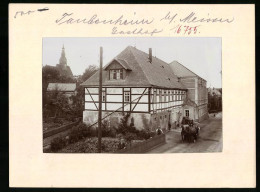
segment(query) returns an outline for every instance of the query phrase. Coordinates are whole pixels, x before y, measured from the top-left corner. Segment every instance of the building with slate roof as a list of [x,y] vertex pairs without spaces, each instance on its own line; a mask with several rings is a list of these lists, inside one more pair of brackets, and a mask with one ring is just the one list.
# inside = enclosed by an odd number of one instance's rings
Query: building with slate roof
[[[102,69],[103,75],[102,83],[103,87],[102,92],[102,115],[103,117],[107,116],[111,126],[117,127],[123,115],[129,112],[132,120],[137,129],[150,129],[155,130],[159,127],[165,130],[174,127],[181,122],[184,113],[183,106],[193,102],[187,99],[187,94],[188,90],[179,78],[173,71],[171,65],[157,58],[152,56],[152,49],[150,49],[148,54],[131,46],[129,46],[119,54],[106,65]],[[88,124],[94,124],[97,122],[99,105],[98,101],[99,71],[96,72],[96,73],[83,83],[81,85],[85,87],[85,109],[83,113],[83,121]]]
[[188,91],[187,92],[187,101],[185,105],[183,107],[184,112],[184,116],[186,116],[197,121],[201,121],[207,118],[208,118],[208,95],[207,86],[206,88],[207,81],[196,74],[177,61],[174,61],[169,64],[172,70],[179,78],[181,83],[185,86]]
[[66,96],[68,99],[69,104],[72,104],[73,102],[71,98],[71,96],[75,96],[77,94],[76,87],[76,83],[49,83],[47,89],[47,95],[51,95],[52,93],[57,92]]
[[67,93],[74,93],[76,90],[76,83],[49,83],[47,89],[47,91],[57,91]]

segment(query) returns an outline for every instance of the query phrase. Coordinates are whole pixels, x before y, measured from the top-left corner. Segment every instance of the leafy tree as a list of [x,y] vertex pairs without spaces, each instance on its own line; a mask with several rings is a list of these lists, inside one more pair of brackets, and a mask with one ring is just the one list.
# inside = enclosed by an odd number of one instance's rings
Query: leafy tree
[[[65,115],[68,116],[68,115],[75,116],[81,116],[84,109],[84,87],[80,86],[81,82],[82,83],[90,77],[97,71],[97,67],[93,65],[91,65],[87,68],[86,69],[82,76],[76,79],[74,79],[69,76],[64,74],[62,75],[59,70],[55,67],[46,65],[42,69],[42,85],[43,103],[43,114],[44,118],[48,117],[53,116],[53,111],[55,111],[55,116]],[[52,93],[46,94],[47,88],[49,83],[77,83],[76,88],[76,95],[73,95],[69,98],[73,101],[71,105],[68,104],[68,98],[63,95],[57,90],[52,91]]]
[[85,81],[89,78],[96,72],[98,71],[98,67],[94,65],[90,65],[90,66],[87,67],[89,68],[86,68],[84,73],[83,74],[80,78],[80,82],[84,82]]
[[47,97],[46,93],[47,89],[49,83],[75,83],[75,81],[74,79],[70,77],[65,75],[61,75],[61,74],[57,68],[56,67],[45,65],[42,69],[42,87],[43,101],[43,105],[45,105],[47,101]]

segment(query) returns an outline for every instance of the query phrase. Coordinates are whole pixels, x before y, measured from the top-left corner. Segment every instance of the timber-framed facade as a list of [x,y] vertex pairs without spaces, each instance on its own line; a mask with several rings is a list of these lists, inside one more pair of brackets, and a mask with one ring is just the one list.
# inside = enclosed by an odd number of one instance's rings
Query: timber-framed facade
[[[107,117],[111,126],[117,127],[120,121],[120,119],[124,114],[129,113],[137,129],[149,129],[154,130],[158,128],[167,129],[174,127],[181,122],[182,118],[185,114],[183,106],[187,104],[188,89],[181,83],[180,78],[175,75],[169,64],[157,58],[152,56],[152,50],[150,49],[148,54],[133,47],[129,46],[103,68],[102,91],[102,109],[103,117]],[[94,124],[97,120],[97,115],[99,107],[99,94],[98,92],[99,72],[97,72],[81,85],[85,87],[85,110],[83,113],[83,121],[89,124]]]

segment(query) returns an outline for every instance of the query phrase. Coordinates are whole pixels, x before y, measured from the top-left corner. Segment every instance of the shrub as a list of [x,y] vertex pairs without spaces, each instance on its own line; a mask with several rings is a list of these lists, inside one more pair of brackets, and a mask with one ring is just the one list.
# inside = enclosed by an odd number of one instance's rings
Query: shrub
[[69,143],[74,143],[80,140],[81,139],[91,136],[91,130],[89,126],[90,125],[87,125],[83,123],[79,123],[77,126],[73,127],[70,133],[69,134]]
[[73,127],[69,134],[69,143],[73,143],[77,142],[80,138],[81,136],[79,130],[75,127]]
[[51,141],[51,151],[56,152],[64,147],[65,147],[66,143],[66,142],[65,138],[59,137],[55,138]]
[[109,124],[110,123],[106,120],[105,119],[102,123],[102,137],[116,137],[116,129],[114,127],[110,127]]
[[150,137],[154,137],[156,134],[156,132],[154,131],[152,132],[150,132]]
[[[101,151],[106,151],[106,146],[103,141],[101,144]],[[98,141],[96,144],[96,149],[98,149]]]
[[98,128],[90,128],[90,136],[93,137],[97,137],[98,135]]
[[142,130],[138,132],[137,135],[139,139],[145,139],[146,140],[150,138],[151,136],[150,132],[149,132],[146,130]]
[[112,127],[111,126],[109,136],[115,138],[116,136],[116,128]]
[[104,120],[102,123],[102,127],[101,125],[102,131],[102,136],[104,137],[108,137],[110,133],[110,129],[109,124],[107,120]]
[[136,134],[128,132],[127,132],[124,137],[128,144],[129,142],[130,146],[133,139],[134,140],[136,138]]
[[123,117],[121,118],[120,123],[118,127],[117,132],[118,133],[126,134],[127,131],[128,133],[128,127],[130,126],[127,125],[128,119],[130,115],[130,113],[128,113]]

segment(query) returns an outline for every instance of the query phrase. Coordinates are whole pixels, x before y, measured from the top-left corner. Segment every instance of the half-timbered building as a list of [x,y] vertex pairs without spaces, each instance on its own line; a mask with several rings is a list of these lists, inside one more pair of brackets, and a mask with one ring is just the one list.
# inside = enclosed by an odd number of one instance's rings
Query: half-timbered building
[[[154,130],[160,126],[163,129],[167,129],[181,122],[184,113],[183,106],[186,102],[187,90],[178,77],[174,73],[170,65],[158,58],[152,56],[152,51],[150,48],[148,54],[131,46],[129,46],[124,50],[111,61],[103,67],[102,92],[102,116],[109,120],[111,126],[117,127],[123,115],[129,113],[134,122],[135,127],[138,129],[149,128]],[[99,81],[99,70],[81,85],[85,87],[85,109],[83,113],[83,121],[89,124],[93,124],[97,122],[99,105],[99,95],[98,91]]]

